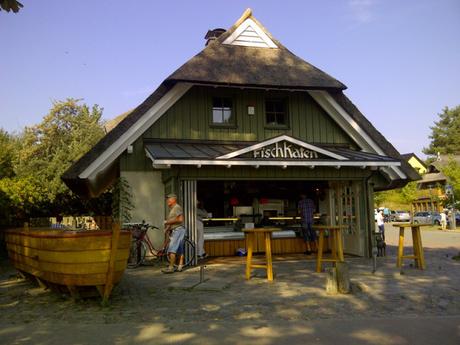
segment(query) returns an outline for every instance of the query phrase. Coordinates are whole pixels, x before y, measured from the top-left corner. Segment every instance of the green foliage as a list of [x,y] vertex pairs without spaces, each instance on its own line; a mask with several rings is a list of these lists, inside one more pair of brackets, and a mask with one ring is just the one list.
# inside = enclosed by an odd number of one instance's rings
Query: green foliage
[[13,177],[14,175],[13,161],[15,154],[15,146],[16,142],[13,136],[7,133],[7,132],[0,128],[0,179],[7,177]]
[[450,109],[446,106],[443,110],[443,113],[439,114],[439,121],[435,122],[435,126],[431,127],[432,132],[429,138],[432,140],[428,148],[424,148],[423,152],[428,155],[435,155],[439,152],[442,154],[460,154],[460,106]]
[[409,183],[404,187],[398,190],[397,191],[400,196],[401,199],[405,204],[410,205],[415,198],[416,200],[417,192],[417,182],[413,182],[415,181]]
[[113,219],[122,223],[130,222],[132,218],[131,211],[134,207],[133,203],[132,198],[133,197],[131,188],[128,182],[124,177],[120,177],[114,186],[112,191],[113,197],[112,207],[113,213]]
[[387,207],[393,209],[410,210],[412,202],[416,198],[417,194],[417,182],[409,182],[405,187],[398,189],[374,193],[374,199],[375,207]]
[[454,197],[456,201],[460,200],[460,165],[451,157],[449,160],[447,165],[441,168],[441,172],[448,177],[449,184],[452,185],[454,192]]
[[85,104],[79,104],[79,100],[69,98],[65,101],[54,102],[49,114],[45,116],[42,122],[35,126],[26,128],[20,139],[21,144],[16,164],[16,174],[20,177],[28,177],[33,176],[38,185],[45,189],[46,199],[54,201],[57,195],[69,192],[60,177],[70,166],[100,140],[105,133],[100,122],[102,111],[96,104],[91,109]]
[[13,11],[11,12],[16,13],[17,13],[23,6],[19,1],[15,0],[0,0],[0,11],[3,10],[7,12]]
[[49,216],[59,214],[78,215],[91,213],[101,215],[111,214],[111,207],[112,197],[110,193],[106,193],[97,199],[89,200],[82,200],[71,192],[64,184],[60,177],[69,167],[101,139],[105,133],[101,121],[102,110],[96,105],[91,108],[75,99],[68,99],[64,101],[54,102],[50,111],[39,125],[27,128],[19,135],[13,136],[0,129],[0,209],[1,225],[7,218],[10,225],[16,219],[20,225],[22,220],[29,217]]

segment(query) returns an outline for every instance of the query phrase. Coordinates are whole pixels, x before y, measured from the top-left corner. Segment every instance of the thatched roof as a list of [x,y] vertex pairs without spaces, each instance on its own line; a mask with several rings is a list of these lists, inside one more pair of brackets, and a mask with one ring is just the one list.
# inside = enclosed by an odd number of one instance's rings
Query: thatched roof
[[[388,156],[402,161],[402,169],[411,181],[421,178],[413,168],[403,160],[398,152],[375,128],[342,92],[347,87],[329,75],[293,54],[271,35],[252,15],[251,11],[247,10],[239,20],[231,28],[207,45],[204,49],[174,72],[140,105],[125,117],[85,155],[65,172],[62,178],[71,189],[82,195],[96,195],[100,191],[89,190],[87,181],[80,179],[79,175],[133,125],[173,87],[177,82],[187,82],[198,84],[247,87],[261,87],[269,89],[310,90],[326,90],[381,147]],[[225,40],[231,36],[242,22],[249,18],[255,22],[275,44],[278,48],[262,48],[223,44]],[[100,174],[100,179],[106,183],[113,181],[114,171],[118,166],[115,160],[105,174]],[[389,187],[395,187],[399,184],[404,185],[407,180],[397,180]]]
[[422,184],[438,182],[444,182],[448,179],[447,178],[443,173],[428,173],[424,175],[423,174],[422,180],[420,180],[419,179],[418,184]]
[[[252,86],[274,88],[305,89],[337,89],[342,90],[347,88],[344,84],[292,53],[270,34],[258,20],[252,16],[252,11],[248,8],[234,25],[215,39],[209,42],[203,50],[184,64],[166,79],[173,82],[182,81],[206,84],[215,84],[235,86]],[[234,45],[224,43],[246,19],[252,20],[275,44],[277,48],[268,48]],[[215,30],[220,33],[222,29]]]
[[133,110],[129,110],[129,111],[123,113],[117,116],[116,117],[105,122],[104,127],[105,133],[107,133],[114,129],[117,125],[129,115],[132,111]]
[[452,161],[460,165],[460,155],[439,155],[439,157],[434,161],[430,164],[430,169],[429,167],[430,172],[437,172],[441,171],[442,168],[446,166]]

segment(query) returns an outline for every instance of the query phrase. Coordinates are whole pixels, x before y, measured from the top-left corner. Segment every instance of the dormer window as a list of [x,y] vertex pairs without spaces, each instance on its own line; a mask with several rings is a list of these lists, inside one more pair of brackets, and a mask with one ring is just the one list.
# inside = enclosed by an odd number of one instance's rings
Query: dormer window
[[228,97],[213,97],[212,102],[213,102],[212,113],[212,124],[221,125],[235,125],[235,118],[233,106],[233,102],[232,98]]
[[284,127],[288,126],[288,119],[286,101],[283,99],[265,99],[265,107],[266,125],[269,126],[280,127]]

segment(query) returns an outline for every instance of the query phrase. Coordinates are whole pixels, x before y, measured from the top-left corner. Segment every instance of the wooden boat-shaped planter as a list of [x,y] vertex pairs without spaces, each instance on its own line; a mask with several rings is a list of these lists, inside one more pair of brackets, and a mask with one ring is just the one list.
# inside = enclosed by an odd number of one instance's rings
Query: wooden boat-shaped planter
[[128,231],[120,231],[119,226],[115,225],[112,231],[90,230],[75,231],[59,229],[14,229],[6,231],[6,241],[9,258],[16,269],[21,272],[34,276],[40,285],[57,285],[67,287],[73,297],[78,297],[78,288],[89,287],[95,287],[103,299],[103,302],[107,302],[114,284],[119,282],[126,268],[132,234]]

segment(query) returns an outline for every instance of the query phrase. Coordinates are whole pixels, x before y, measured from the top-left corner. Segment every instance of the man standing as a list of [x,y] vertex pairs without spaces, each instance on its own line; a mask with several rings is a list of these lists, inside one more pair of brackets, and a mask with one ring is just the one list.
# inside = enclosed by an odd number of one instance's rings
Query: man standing
[[313,214],[315,210],[315,205],[313,201],[304,194],[302,194],[301,199],[298,204],[298,210],[301,216],[302,220],[302,233],[304,240],[306,244],[306,254],[309,255],[311,254],[312,250],[316,250],[316,232],[312,229],[313,221]]
[[441,218],[440,220],[441,228],[442,230],[446,230],[447,226],[447,216],[445,211],[444,211],[440,213]]
[[186,229],[183,225],[184,219],[182,207],[177,202],[177,194],[167,194],[167,204],[170,210],[167,218],[164,222],[166,232],[170,231],[170,242],[168,248],[169,266],[161,271],[164,273],[172,273],[175,271],[174,267],[176,260],[176,256],[179,255],[179,263],[177,271],[182,272],[184,260],[183,243]]
[[382,235],[383,242],[384,240],[385,242],[384,225],[384,220],[383,211],[384,210],[380,209],[377,214],[376,221],[377,219],[378,233],[379,231]]

